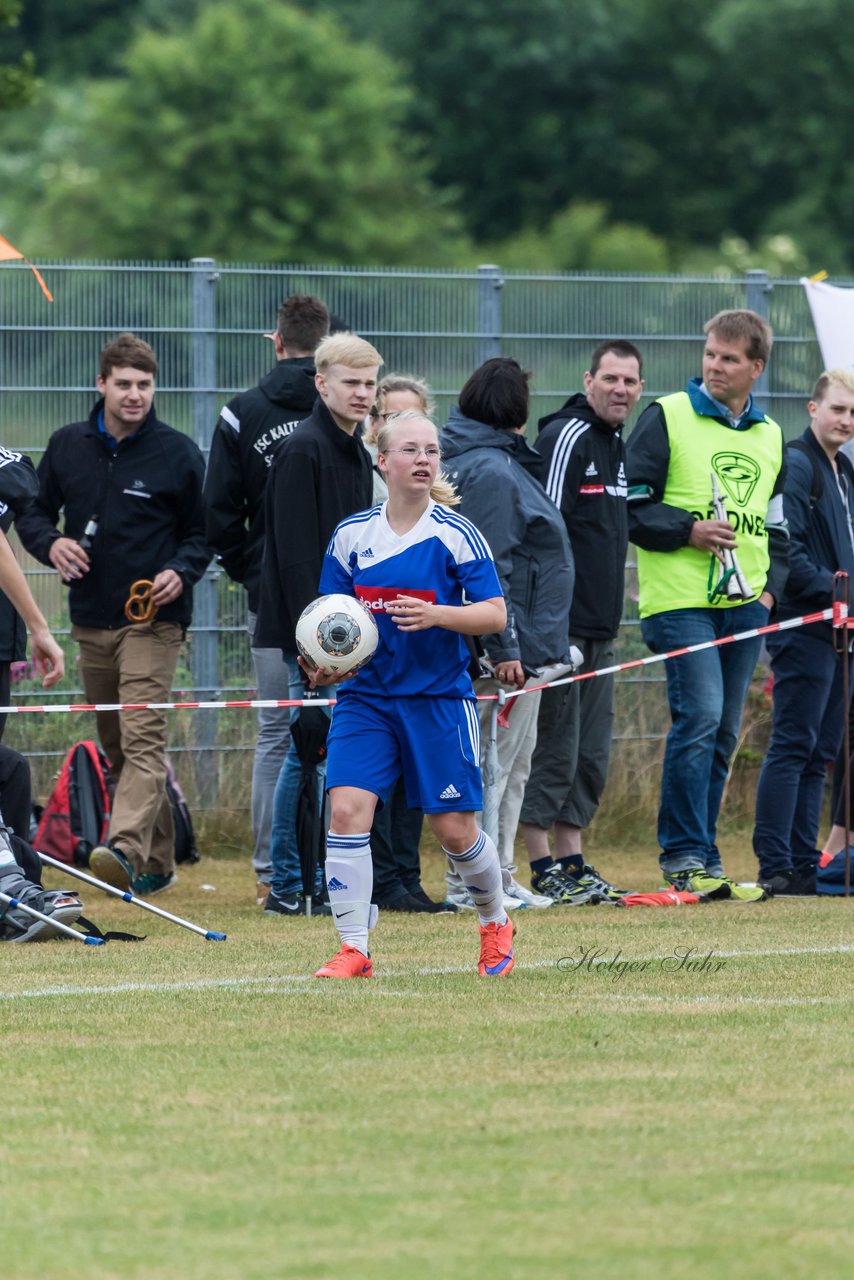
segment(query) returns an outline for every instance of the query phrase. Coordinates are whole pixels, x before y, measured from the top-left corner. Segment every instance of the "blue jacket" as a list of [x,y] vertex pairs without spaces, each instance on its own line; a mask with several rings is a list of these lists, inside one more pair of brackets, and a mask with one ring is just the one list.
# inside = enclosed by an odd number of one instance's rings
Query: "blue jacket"
[[569,643],[569,615],[574,579],[573,557],[562,516],[543,489],[538,477],[543,461],[523,436],[471,420],[454,407],[441,438],[444,466],[462,498],[460,510],[480,530],[491,548],[507,606],[507,626],[502,634],[483,637],[488,656],[494,662],[517,660],[532,669],[566,657]]
[[[811,430],[807,429],[800,438],[809,451],[808,455],[800,448],[787,448],[787,472],[784,491],[784,505],[790,535],[788,580],[777,612],[780,620],[827,608],[833,601],[833,574],[839,570],[847,571],[854,585],[854,467],[841,453],[837,454],[837,462],[847,487],[847,516],[832,465]],[[809,631],[831,641],[833,632],[829,622],[810,625]],[[812,508],[810,498],[815,492],[814,477],[816,464],[821,481],[821,492]]]

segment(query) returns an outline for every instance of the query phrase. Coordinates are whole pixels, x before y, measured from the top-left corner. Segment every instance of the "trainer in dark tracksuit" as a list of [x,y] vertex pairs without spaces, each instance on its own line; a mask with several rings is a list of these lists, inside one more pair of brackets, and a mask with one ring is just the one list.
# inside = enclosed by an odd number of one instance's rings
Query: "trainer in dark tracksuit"
[[[831,622],[821,622],[770,635],[767,640],[774,677],[772,738],[758,782],[753,846],[759,862],[759,880],[776,894],[805,894],[815,892],[816,848],[826,768],[837,752],[843,730],[842,659],[836,650]],[[854,373],[842,372],[822,375],[810,404],[811,424],[789,448],[784,503],[790,535],[789,572],[785,592],[777,609],[781,621],[826,608],[833,602],[835,571],[846,571],[854,581],[854,467],[839,449],[854,429]]]
[[[621,622],[628,534],[627,497],[623,427],[643,390],[641,355],[634,345],[617,338],[602,344],[593,354],[585,380],[585,392],[571,396],[558,412],[541,419],[536,447],[544,460],[545,491],[563,515],[573,552],[576,575],[569,621],[569,641],[583,656],[582,672],[614,665],[614,642]],[[548,833],[553,830],[556,857],[569,894],[563,901],[582,904],[593,893],[611,898],[619,892],[583,861],[582,835],[597,811],[608,773],[614,716],[613,675],[564,686],[544,695],[539,712],[537,744],[521,813],[522,831],[537,884],[548,871]]]

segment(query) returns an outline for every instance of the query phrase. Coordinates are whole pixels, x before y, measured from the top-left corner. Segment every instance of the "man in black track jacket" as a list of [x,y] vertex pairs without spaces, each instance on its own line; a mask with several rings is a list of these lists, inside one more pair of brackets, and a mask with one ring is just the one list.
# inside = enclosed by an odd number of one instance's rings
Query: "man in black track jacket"
[[[157,419],[153,406],[157,360],[149,344],[127,332],[104,346],[97,385],[102,394],[87,421],[70,424],[53,433],[38,469],[39,492],[32,506],[16,523],[22,542],[37,559],[56,568],[69,587],[69,608],[86,696],[92,703],[143,703],[168,701],[181,644],[192,615],[192,585],[201,578],[212,555],[205,539],[202,490],[205,463],[195,442]],[[174,831],[166,787],[166,722],[164,712],[135,711],[97,713],[98,732],[116,781],[109,844],[92,850],[89,865],[98,876],[142,896],[167,888],[174,882]],[[125,611],[133,583],[148,580],[154,614],[131,622]],[[64,532],[56,526],[64,510]],[[135,613],[147,614],[143,601]]]
[[[595,350],[584,378],[585,393],[573,395],[559,411],[541,420],[536,448],[543,456],[545,490],[564,516],[575,563],[575,584],[569,620],[569,641],[584,654],[583,672],[614,665],[614,641],[621,621],[628,534],[625,452],[621,431],[643,391],[641,354],[632,343],[617,339],[606,341]],[[519,820],[532,866],[532,885],[536,888],[547,871],[553,877],[553,860],[559,864],[568,892],[559,901],[582,903],[595,894],[612,898],[620,893],[583,861],[582,834],[596,812],[607,777],[614,715],[613,676],[568,685],[546,694],[541,701],[536,750]],[[555,859],[549,853],[549,832],[554,827]]]
[[[264,541],[264,492],[277,448],[311,411],[316,399],[314,350],[329,331],[330,318],[326,305],[312,296],[293,295],[280,306],[273,338],[278,364],[255,387],[238,395],[222,408],[213,436],[205,484],[207,535],[230,579],[246,587],[248,599],[248,628],[259,700],[288,699],[289,673],[280,648],[262,648],[254,645]],[[253,764],[251,805],[258,904],[265,904],[270,882],[270,839],[274,788],[291,740],[288,709],[266,708],[258,712],[258,734]]]

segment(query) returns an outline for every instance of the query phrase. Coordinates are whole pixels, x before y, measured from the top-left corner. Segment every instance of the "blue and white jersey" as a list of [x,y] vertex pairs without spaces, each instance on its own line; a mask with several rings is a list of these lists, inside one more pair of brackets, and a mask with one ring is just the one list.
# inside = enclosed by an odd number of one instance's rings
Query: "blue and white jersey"
[[394,533],[387,520],[385,503],[350,517],[337,526],[325,555],[320,582],[321,594],[340,592],[356,596],[373,614],[379,630],[379,645],[371,661],[354,679],[340,686],[340,694],[358,692],[371,696],[473,696],[468,672],[469,652],[461,634],[438,627],[415,632],[400,632],[383,606],[404,594],[442,605],[461,606],[464,597],[472,603],[503,596],[488,543],[472,523],[432,499],[416,526],[402,536]]

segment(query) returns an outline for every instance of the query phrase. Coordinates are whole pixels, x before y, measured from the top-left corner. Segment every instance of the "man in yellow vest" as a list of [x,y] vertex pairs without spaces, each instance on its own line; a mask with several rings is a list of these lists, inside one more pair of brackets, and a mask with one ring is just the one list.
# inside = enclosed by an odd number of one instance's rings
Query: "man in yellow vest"
[[[766,367],[773,341],[769,324],[752,310],[721,311],[706,323],[701,378],[691,379],[685,391],[662,397],[645,410],[627,443],[630,539],[637,547],[640,613],[643,638],[652,651],[661,653],[737,634],[765,624],[787,580],[788,537],[783,510],[784,452],[782,430],[756,406],[751,389]],[[757,637],[669,660],[665,665],[672,724],[665,749],[658,826],[662,870],[669,884],[713,897],[755,902],[767,896],[762,888],[738,884],[725,875],[716,841],[717,818],[725,782],[761,640]],[[725,505],[716,509],[713,500],[717,490]],[[741,577],[731,572],[734,552]]]

